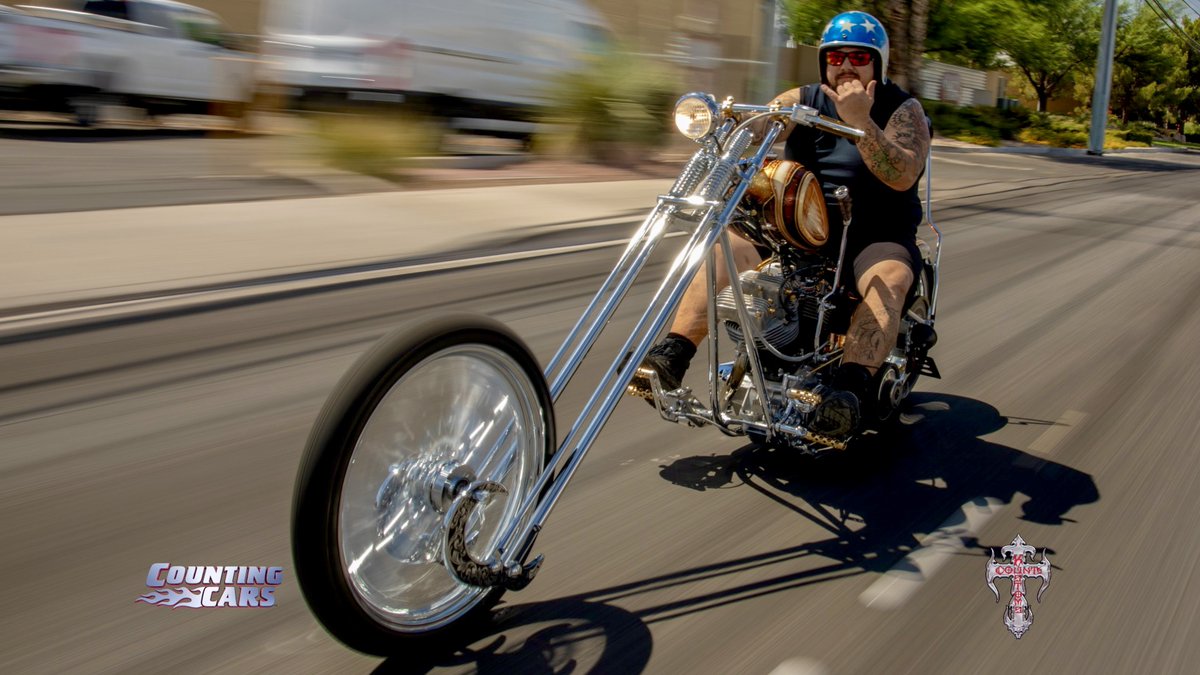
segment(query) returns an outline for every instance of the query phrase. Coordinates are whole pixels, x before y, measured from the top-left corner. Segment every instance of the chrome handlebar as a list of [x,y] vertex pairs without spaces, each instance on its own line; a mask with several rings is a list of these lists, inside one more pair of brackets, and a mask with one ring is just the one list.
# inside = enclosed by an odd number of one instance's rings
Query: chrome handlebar
[[730,113],[736,115],[748,114],[752,117],[745,122],[764,116],[785,117],[798,124],[824,130],[839,136],[855,140],[860,139],[865,135],[864,131],[841,123],[831,118],[821,115],[817,109],[811,107],[798,104],[794,106],[770,106],[743,104],[732,104],[725,109]]

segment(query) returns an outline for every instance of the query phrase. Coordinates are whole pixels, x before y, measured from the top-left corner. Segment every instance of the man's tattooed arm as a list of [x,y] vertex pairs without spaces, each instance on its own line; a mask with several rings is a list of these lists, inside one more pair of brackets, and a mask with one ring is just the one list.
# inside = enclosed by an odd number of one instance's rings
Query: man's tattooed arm
[[894,112],[884,129],[880,130],[875,124],[866,124],[866,135],[856,143],[864,162],[873,174],[890,187],[899,191],[907,190],[916,183],[924,166],[930,143],[929,132],[922,107],[917,99],[909,99]]

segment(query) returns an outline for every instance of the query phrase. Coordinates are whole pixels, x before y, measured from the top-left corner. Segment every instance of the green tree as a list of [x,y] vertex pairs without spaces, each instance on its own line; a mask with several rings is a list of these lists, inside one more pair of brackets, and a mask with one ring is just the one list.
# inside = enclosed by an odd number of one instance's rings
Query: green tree
[[963,66],[987,69],[1000,65],[997,58],[1002,49],[1003,39],[1007,23],[1022,10],[1019,0],[932,0],[929,12],[929,26],[925,46],[926,54],[944,62]]
[[1118,115],[1123,122],[1140,119],[1150,119],[1154,114],[1151,109],[1160,98],[1174,98],[1174,81],[1179,79],[1173,71],[1179,70],[1180,57],[1174,36],[1147,4],[1140,4],[1136,9],[1126,6],[1122,7],[1116,37],[1110,105],[1113,113]]
[[1044,111],[1050,98],[1063,91],[1069,91],[1076,73],[1087,73],[1094,67],[1099,39],[1100,7],[1095,0],[1022,0],[1022,10],[1009,16],[998,36],[999,46],[1016,71],[1021,74],[1032,88],[1037,98],[1039,111]]
[[1183,54],[1180,65],[1182,85],[1186,90],[1179,103],[1179,118],[1183,121],[1191,120],[1195,121],[1200,120],[1200,46],[1200,19],[1191,19],[1184,17],[1181,23],[1184,31],[1191,41],[1180,38]]

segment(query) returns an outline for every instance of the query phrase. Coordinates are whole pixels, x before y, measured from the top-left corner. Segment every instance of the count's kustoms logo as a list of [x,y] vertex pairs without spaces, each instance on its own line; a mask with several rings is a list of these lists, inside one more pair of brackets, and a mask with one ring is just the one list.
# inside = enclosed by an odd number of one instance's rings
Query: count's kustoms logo
[[184,566],[167,563],[155,563],[150,566],[146,581],[146,586],[155,590],[139,597],[134,601],[152,605],[193,608],[240,607],[272,607],[276,605],[275,590],[282,583],[283,567],[247,566]]
[[996,561],[993,549],[986,567],[986,582],[999,603],[1000,595],[993,581],[998,578],[1009,578],[1011,582],[1011,599],[1004,613],[1003,622],[1018,640],[1031,627],[1034,618],[1032,610],[1027,601],[1025,582],[1027,578],[1036,577],[1042,580],[1036,597],[1039,603],[1050,582],[1051,566],[1044,548],[1039,562],[1034,563],[1031,559],[1036,550],[1017,535],[1010,545],[1001,548],[1002,557],[1001,561]]

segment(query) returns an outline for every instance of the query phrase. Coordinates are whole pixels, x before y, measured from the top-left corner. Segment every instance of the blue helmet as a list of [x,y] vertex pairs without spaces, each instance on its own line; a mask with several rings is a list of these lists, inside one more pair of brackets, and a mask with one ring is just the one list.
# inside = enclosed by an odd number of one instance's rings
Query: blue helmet
[[823,31],[819,51],[821,78],[825,82],[825,52],[831,48],[844,47],[861,47],[875,54],[875,78],[882,84],[887,82],[887,69],[889,54],[889,40],[883,25],[872,15],[859,11],[849,11],[837,15],[827,24]]

